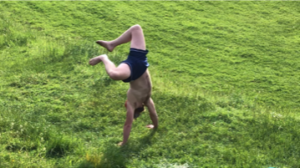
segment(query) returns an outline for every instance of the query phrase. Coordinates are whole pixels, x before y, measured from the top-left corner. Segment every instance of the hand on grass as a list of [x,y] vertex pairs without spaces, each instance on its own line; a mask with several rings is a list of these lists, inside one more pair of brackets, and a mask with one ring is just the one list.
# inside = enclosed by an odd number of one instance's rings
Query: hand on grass
[[152,125],[147,125],[146,127],[150,129],[154,129],[155,128],[154,125],[150,124]]
[[118,146],[123,146],[123,142],[120,142],[119,144],[118,142]]

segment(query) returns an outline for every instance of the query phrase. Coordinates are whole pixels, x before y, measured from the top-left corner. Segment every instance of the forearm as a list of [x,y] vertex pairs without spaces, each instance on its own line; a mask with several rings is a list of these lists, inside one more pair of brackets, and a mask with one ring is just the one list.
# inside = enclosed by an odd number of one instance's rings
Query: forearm
[[150,114],[150,117],[155,128],[159,127],[158,126],[158,119],[154,103],[152,100],[151,98],[147,104],[148,109]]
[[153,124],[156,129],[158,126],[158,118],[156,113],[154,114],[150,113],[150,116]]
[[123,141],[122,141],[124,145],[126,142],[127,142],[129,137],[132,125],[130,124],[126,125],[128,124],[125,124],[123,130]]

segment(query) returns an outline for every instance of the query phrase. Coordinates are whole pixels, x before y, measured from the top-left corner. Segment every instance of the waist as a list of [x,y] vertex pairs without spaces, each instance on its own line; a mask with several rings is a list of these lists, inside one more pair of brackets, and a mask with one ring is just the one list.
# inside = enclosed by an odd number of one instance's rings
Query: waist
[[129,53],[128,58],[132,57],[134,58],[143,59],[143,60],[147,59],[146,55],[147,55],[149,51],[148,50],[144,50],[132,48],[130,48],[130,52]]

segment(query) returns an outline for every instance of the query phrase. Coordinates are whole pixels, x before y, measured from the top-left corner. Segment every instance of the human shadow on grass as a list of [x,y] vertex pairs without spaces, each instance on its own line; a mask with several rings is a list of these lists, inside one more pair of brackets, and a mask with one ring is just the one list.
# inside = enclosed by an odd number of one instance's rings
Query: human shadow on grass
[[134,142],[130,142],[124,146],[120,147],[110,141],[106,146],[105,144],[106,147],[102,153],[97,156],[99,158],[92,158],[88,159],[80,164],[77,168],[115,168],[113,167],[125,168],[130,159],[135,156],[140,154],[141,151],[152,145],[151,139],[157,131],[158,130],[151,130],[151,133],[150,133],[142,138]]

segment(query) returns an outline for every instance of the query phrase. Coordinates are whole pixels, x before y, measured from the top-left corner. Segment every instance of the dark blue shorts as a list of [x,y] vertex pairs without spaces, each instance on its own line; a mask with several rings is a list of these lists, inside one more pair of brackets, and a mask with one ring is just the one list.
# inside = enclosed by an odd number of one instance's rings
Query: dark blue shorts
[[141,76],[142,76],[145,71],[146,71],[149,66],[146,55],[147,55],[148,51],[149,50],[143,50],[132,48],[130,48],[130,52],[127,59],[121,63],[125,63],[130,67],[131,73],[130,77],[122,81],[125,82],[129,82],[137,79]]

